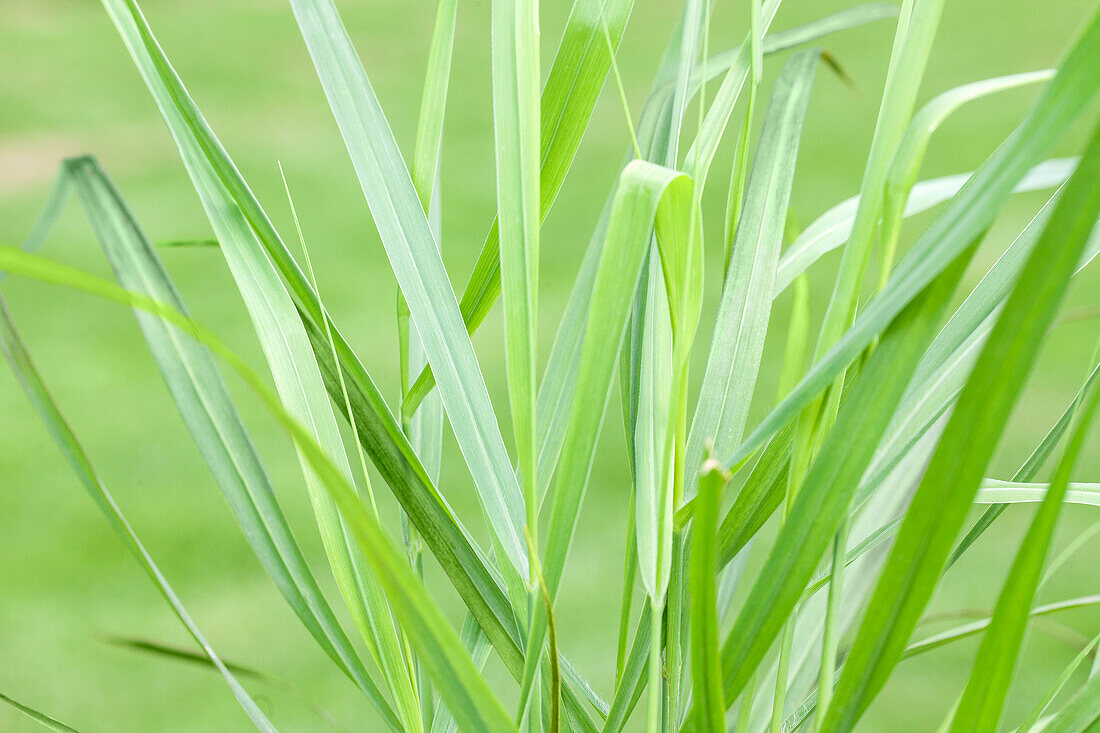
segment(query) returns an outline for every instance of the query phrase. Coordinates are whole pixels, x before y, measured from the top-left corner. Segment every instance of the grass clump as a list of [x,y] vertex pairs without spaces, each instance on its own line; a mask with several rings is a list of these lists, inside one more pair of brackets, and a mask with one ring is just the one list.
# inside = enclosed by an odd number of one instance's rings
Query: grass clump
[[[541,69],[538,0],[492,0],[492,109],[497,213],[464,290],[457,295],[441,257],[440,162],[458,3],[439,0],[413,155],[405,158],[332,0],[291,0],[291,9],[339,129],[397,284],[400,384],[393,411],[324,305],[292,199],[300,257],[291,251],[171,66],[135,0],[102,0],[172,135],[258,337],[273,385],[188,314],[186,305],[125,200],[92,157],[66,160],[43,222],[23,248],[0,247],[0,270],[83,291],[131,307],[182,417],[262,566],[321,651],[355,685],[384,727],[398,731],[577,731],[852,730],[903,659],[967,636],[984,634],[972,672],[943,726],[951,730],[996,730],[1001,723],[1028,622],[1036,616],[1099,602],[1093,595],[1035,606],[1062,502],[1097,503],[1095,486],[1070,481],[1100,399],[1090,378],[1023,468],[1006,484],[988,476],[990,462],[1072,278],[1100,252],[1100,130],[1074,159],[1047,159],[1077,123],[1092,124],[1100,81],[1100,14],[1087,19],[1056,68],[972,82],[916,107],[944,3],[930,0],[864,4],[798,28],[772,32],[780,0],[749,0],[746,39],[737,49],[710,54],[710,0],[686,0],[642,109],[633,115],[615,57],[634,4],[629,0],[575,0],[550,69]],[[789,210],[816,74],[839,61],[810,43],[830,33],[897,16],[893,48],[860,191],[800,231]],[[610,418],[625,428],[630,488],[623,580],[614,684],[599,691],[559,644],[565,630],[555,615],[603,426]],[[626,159],[607,198],[540,378],[537,331],[541,224],[563,186],[601,90],[612,75],[623,106]],[[117,507],[47,390],[1,300],[0,334],[7,359],[77,476],[166,597],[211,666],[217,668],[256,728],[276,729],[238,678],[260,683],[279,678],[219,659]],[[944,575],[1011,503],[1039,504],[990,618],[914,642],[915,631]],[[328,564],[351,625],[346,630],[295,538],[215,360],[235,373],[293,440]],[[972,175],[917,181],[925,150],[940,123],[973,99],[1028,84],[1042,84],[1028,114]],[[74,190],[116,275],[116,285],[33,253]],[[958,298],[974,252],[1014,191],[1057,190],[978,284]],[[1061,700],[1078,658],[1025,721],[1056,730],[1084,730],[1100,717],[1100,690],[1092,679]],[[441,438],[449,423],[489,534],[483,546],[452,510],[440,478]],[[495,410],[470,337],[502,299],[509,420]],[[810,313],[807,271],[825,252],[843,249],[822,322]],[[786,341],[778,396],[761,396],[763,345],[772,332]],[[444,613],[424,567],[429,556],[465,607],[462,623]],[[704,294],[706,250],[723,253],[717,310],[708,313]],[[899,253],[904,218],[942,202],[940,213]],[[704,226],[704,193],[719,184],[726,207],[721,233]],[[731,179],[715,184],[708,175],[727,137],[735,143]],[[375,504],[379,491],[390,491],[401,508],[401,527],[387,527]],[[771,318],[775,300],[793,284],[794,307],[788,323]],[[515,682],[504,690],[482,671],[491,654]],[[176,659],[190,652],[146,642],[134,647]],[[767,89],[763,67],[794,48]],[[975,505],[992,505],[960,541],[967,515]],[[35,720],[67,730],[56,720],[3,697]],[[1043,465],[1057,455],[1052,482],[1033,483]],[[750,407],[765,403],[765,417],[750,425]],[[353,472],[344,435],[353,442],[360,470]],[[758,95],[765,112],[752,145]],[[605,415],[617,390],[622,416]]]

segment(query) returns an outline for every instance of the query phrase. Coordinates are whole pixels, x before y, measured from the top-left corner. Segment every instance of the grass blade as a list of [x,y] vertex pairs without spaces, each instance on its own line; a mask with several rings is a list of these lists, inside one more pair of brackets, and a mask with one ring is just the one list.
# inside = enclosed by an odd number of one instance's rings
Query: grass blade
[[[798,275],[806,271],[823,255],[843,245],[850,236],[859,199],[858,195],[846,200],[828,210],[803,231],[796,240],[784,253],[779,263],[775,290],[776,296],[785,291]],[[973,172],[919,181],[913,185],[904,207],[902,217],[909,217],[925,211],[954,197],[972,176]],[[1033,167],[1013,189],[1013,193],[1021,193],[1058,187],[1069,177],[1077,163],[1076,158],[1058,158],[1045,161]]]
[[[645,250],[658,217],[675,220],[672,212],[691,205],[692,185],[688,177],[675,171],[641,161],[634,161],[627,166],[621,177],[593,290],[592,308],[601,318],[589,320],[584,333],[578,371],[578,381],[562,451],[551,491],[552,507],[543,568],[551,597],[556,596],[582,501],[611,384],[611,380]],[[545,636],[545,617],[539,614],[528,641],[524,680],[531,680],[530,671]]]
[[36,722],[48,729],[60,733],[78,733],[76,730],[52,718],[1,693],[0,694],[0,700],[6,703]]
[[507,383],[523,496],[527,547],[531,560],[527,580],[530,594],[529,609],[536,604],[537,584],[534,557],[538,552],[538,516],[536,416],[535,412],[536,390],[537,324],[540,213],[539,208],[539,89],[540,79],[538,13],[538,0],[494,0],[492,7],[492,51],[493,126],[496,156],[496,195],[499,226],[500,260],[504,307]]
[[952,724],[952,731],[996,731],[1016,666],[1030,609],[1053,536],[1062,504],[1068,490],[1070,475],[1080,453],[1100,400],[1100,391],[1091,390],[1079,411],[1077,422],[1045,496],[1024,538],[997,603],[988,632],[984,636]]
[[898,146],[886,177],[882,219],[882,250],[879,281],[880,287],[885,284],[894,260],[903,212],[922,165],[927,147],[933,134],[946,119],[963,105],[991,94],[1049,80],[1054,74],[1053,70],[1044,70],[987,79],[960,86],[939,95],[923,107],[912,119]]
[[[158,588],[177,617],[222,675],[240,705],[258,730],[272,732],[276,730],[233,674],[224,664],[204,637],[128,522],[95,471],[86,454],[54,402],[31,359],[16,329],[5,302],[0,297],[0,336],[3,352],[25,392],[80,481],[114,530]],[[20,705],[19,709],[30,714],[31,710]],[[31,715],[39,722],[46,723],[42,718]]]
[[852,388],[849,398],[842,403],[834,429],[827,435],[769,555],[722,649],[726,700],[734,700],[743,689],[785,623],[845,516],[861,477],[915,367],[916,359],[933,337],[941,315],[970,257],[964,255],[903,311],[891,325]]
[[[540,223],[545,218],[560,190],[590,119],[604,81],[610,70],[612,61],[609,46],[617,49],[635,0],[575,0],[541,97]],[[468,332],[473,333],[485,319],[501,292],[498,222],[493,223],[461,298],[460,307]],[[435,376],[426,368],[415,382],[402,408],[403,412],[412,413],[435,384]]]
[[729,477],[716,461],[703,468],[705,472],[700,484],[700,509],[694,523],[691,564],[692,618],[691,654],[697,731],[720,731],[725,729],[724,722],[726,706],[723,698],[719,643],[718,615],[715,576],[717,514],[722,486]]
[[474,478],[481,504],[495,536],[514,570],[506,571],[506,578],[527,577],[526,547],[522,537],[523,499],[492,410],[485,384],[450,286],[435,239],[388,124],[332,0],[292,0],[296,18],[348,150],[391,265],[415,321],[424,328],[420,335],[427,357],[441,381],[440,395],[466,462]]
[[[351,473],[340,434],[306,331],[300,325],[294,305],[237,199],[232,198],[214,161],[223,157],[208,152],[214,140],[160,49],[135,0],[104,0],[104,4],[172,133],[250,315],[280,396],[294,415],[311,429],[349,477]],[[385,671],[401,662],[388,610],[365,572],[364,563],[333,502],[302,456],[298,455],[327,556],[340,591],[364,640]],[[405,675],[390,677],[390,684],[399,684]],[[232,170],[227,157],[220,163]]]
[[[706,369],[696,406],[688,441],[686,466],[701,465],[705,441],[712,440],[717,455],[728,455],[741,441],[757,379],[774,296],[775,273],[780,251],[801,135],[820,52],[815,48],[793,54],[779,75],[765,118],[747,189],[746,202],[740,220],[717,315]],[[689,479],[685,489],[685,499],[693,497],[695,480]]]
[[[877,692],[897,660],[936,583],[995,446],[1067,284],[1084,249],[1100,208],[1100,192],[1091,182],[1100,172],[1100,134],[1096,134],[1069,182],[1047,226],[1007,302],[960,397],[907,514],[869,606],[824,725],[825,731],[850,728]],[[1091,26],[1100,41],[1100,21]]]

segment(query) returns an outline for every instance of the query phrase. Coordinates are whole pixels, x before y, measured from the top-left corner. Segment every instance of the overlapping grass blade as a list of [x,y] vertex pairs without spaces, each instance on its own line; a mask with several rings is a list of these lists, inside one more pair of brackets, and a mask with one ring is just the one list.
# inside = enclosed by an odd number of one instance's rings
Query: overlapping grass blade
[[880,286],[885,283],[894,260],[903,214],[907,200],[918,176],[931,137],[941,124],[963,105],[991,94],[1049,80],[1054,74],[1053,70],[1043,70],[987,79],[960,86],[941,94],[923,106],[913,117],[898,146],[886,177],[881,229]]
[[735,700],[772,644],[814,572],[835,532],[846,518],[851,500],[859,481],[915,367],[916,360],[931,341],[942,313],[970,257],[963,255],[892,322],[840,409],[834,429],[828,434],[796,500],[723,647],[723,670],[726,700]]
[[984,637],[952,723],[952,731],[995,731],[1000,720],[1022,645],[1029,610],[1035,595],[1063,502],[1069,487],[1070,475],[1076,463],[1100,401],[1100,391],[1091,389],[1077,416],[1077,422],[1050,484],[1024,538],[1001,591],[988,632]]
[[[718,455],[728,455],[741,441],[759,369],[774,296],[775,273],[779,257],[801,135],[820,52],[813,48],[793,55],[779,74],[762,128],[733,250],[721,296],[705,372],[696,405],[686,453],[686,466],[701,465],[705,442],[711,440]],[[685,487],[685,499],[694,495],[694,479],[689,479]]]
[[[496,157],[496,189],[500,250],[500,265],[504,303],[505,343],[508,391],[525,508],[525,523],[531,554],[538,551],[538,524],[536,420],[535,416],[540,207],[539,190],[539,95],[540,73],[538,19],[538,0],[494,0],[492,7],[492,48],[493,123]],[[535,594],[536,580],[533,565],[527,582]]]
[[[936,583],[960,527],[1042,339],[1095,224],[1100,206],[1100,191],[1092,183],[1100,171],[1100,134],[1095,135],[1069,182],[1033,254],[1029,258],[965,386],[907,514],[868,609],[824,723],[824,731],[850,728],[883,684],[897,660]],[[1100,20],[1094,20],[1091,31],[1100,41]]]
[[[606,233],[607,221],[614,194],[613,190],[607,200],[588,246],[555,338],[540,387],[537,407],[538,431],[540,442],[539,462],[545,469],[540,474],[540,487],[544,492],[552,475],[551,467],[559,454],[576,382],[576,373],[581,339],[588,314],[594,276]],[[796,28],[765,36],[763,46],[764,55],[780,52],[817,39],[825,34],[896,15],[896,7],[891,4],[871,3]],[[647,101],[638,129],[639,144],[644,151],[651,150],[658,133],[658,111],[668,107],[673,82],[664,82],[660,74]],[[722,73],[739,55],[739,49],[707,59],[706,75]],[[705,71],[698,66],[695,77],[697,86]]]
[[[807,227],[783,254],[778,267],[775,290],[777,296],[784,291],[797,276],[808,269],[825,254],[843,245],[850,236],[859,199],[858,194],[832,207]],[[906,218],[928,210],[956,195],[974,173],[972,172],[929,179],[913,184],[901,215]],[[1076,158],[1058,158],[1045,161],[1033,167],[1013,189],[1013,193],[1022,193],[1058,187],[1069,177],[1077,163]]]
[[383,588],[398,620],[460,726],[475,730],[513,733],[516,729],[465,650],[457,634],[432,600],[408,564],[403,552],[367,510],[346,477],[308,430],[289,413],[256,373],[213,334],[176,310],[144,295],[130,292],[83,272],[10,247],[0,247],[0,268],[55,284],[70,287],[153,314],[202,343],[237,373],[299,447],[311,467],[338,506],[357,544]]
[[1100,675],[1096,675],[1089,678],[1086,682],[1058,713],[1052,717],[1051,721],[1041,729],[1046,733],[1084,733],[1093,729],[1100,718]]
[[[279,506],[269,478],[211,357],[202,347],[154,317],[138,313],[139,325],[183,418],[251,545],[279,590],[322,649],[348,674],[370,699],[389,726],[396,728],[399,723],[341,628],[311,572]],[[85,157],[65,161],[60,175],[74,186],[120,283],[129,290],[143,293],[185,312],[186,307],[163,266],[122,197],[94,159]]]
[[78,733],[76,730],[41,712],[19,702],[1,693],[0,694],[0,700],[6,703],[26,716],[46,728],[54,731],[58,733]]
[[[673,217],[672,211],[691,206],[692,184],[688,177],[670,169],[641,161],[630,162],[621,176],[593,289],[592,312],[600,314],[600,318],[590,319],[584,331],[578,371],[578,380],[562,451],[550,493],[552,504],[543,568],[551,597],[556,597],[587,482],[610,389],[612,376],[644,254],[658,218]],[[527,645],[525,681],[531,678],[531,667],[538,658],[545,634],[545,617],[538,613]]]
[[1100,644],[1100,633],[1091,639],[1089,643],[1085,645],[1059,676],[1055,683],[1018,726],[1018,730],[1026,733],[1032,730],[1054,700],[1062,691],[1079,668]]
[[[134,531],[94,469],[89,459],[46,388],[19,335],[4,300],[0,297],[0,345],[17,379],[76,475],[111,526],[155,584],[177,617],[222,675],[240,705],[258,730],[275,732],[275,728],[229,669],[223,663],[199,629]],[[17,705],[19,709],[41,723],[62,725],[22,705]],[[63,726],[58,730],[69,730]]]
[[[559,193],[589,121],[612,61],[606,38],[610,38],[612,49],[618,47],[635,0],[575,0],[541,96],[540,223],[545,217]],[[494,221],[460,301],[461,312],[468,331],[472,334],[485,319],[501,292],[498,226]],[[415,382],[403,406],[403,412],[412,413],[436,383],[431,370],[425,369]]]
[[[290,411],[312,429],[347,476],[351,475],[339,430],[305,329],[301,326],[292,301],[240,205],[225,188],[226,175],[216,165],[232,170],[232,166],[206,127],[158,46],[135,0],[104,0],[104,5],[151,92],[177,144],[193,184],[206,211],[254,325],[280,395]],[[299,458],[326,552],[341,593],[363,638],[388,675],[391,685],[400,684],[407,675],[398,671],[404,664],[384,600],[365,572],[363,561],[339,515],[335,504],[303,458]]]
[[[1085,394],[1089,391],[1100,372],[1100,362],[1098,362],[1074,398],[1055,424],[1012,478],[1012,482],[1025,482],[1034,479],[1040,468],[1054,450],[1064,433],[1068,428]],[[996,491],[999,487],[987,480],[979,491],[976,501],[984,503],[983,499],[988,501],[990,494],[985,492],[993,488],[992,496],[1001,495],[1005,500],[989,502],[995,504],[986,510],[957,545],[947,563],[948,568],[970,547],[1004,510],[1013,497],[1011,491]]]
[[807,374],[782,403],[772,410],[725,463],[727,467],[737,466],[833,381],[850,362],[854,360],[892,318],[987,228],[1017,183],[1062,135],[1100,90],[1100,69],[1091,61],[1100,50],[1100,17],[1094,16],[1024,120],[987,160],[919,238],[897,265],[888,285],[864,307],[852,326],[829,351],[816,361]]
[[295,15],[355,169],[392,268],[418,328],[426,355],[440,381],[440,396],[473,479],[493,536],[512,567],[505,569],[505,579],[527,576],[527,554],[523,536],[523,501],[476,358],[426,216],[384,114],[338,14],[331,0],[292,0]]
[[[902,659],[907,659],[980,634],[986,630],[992,621],[992,617],[986,617],[945,630],[906,646]],[[1064,611],[1090,607],[1100,604],[1100,594],[1067,599],[1035,607],[1030,610],[1029,617],[1033,619],[1043,617]],[[817,708],[817,692],[813,691],[794,712],[784,722],[783,731],[794,732]]]

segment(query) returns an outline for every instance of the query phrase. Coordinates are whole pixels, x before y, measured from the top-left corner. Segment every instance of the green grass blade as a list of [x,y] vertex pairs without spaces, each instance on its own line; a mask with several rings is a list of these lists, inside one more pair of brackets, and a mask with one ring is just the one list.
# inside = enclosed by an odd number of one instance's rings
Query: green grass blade
[[1042,730],[1046,733],[1082,733],[1093,730],[1097,721],[1100,720],[1100,674],[1091,677]]
[[11,706],[32,720],[46,728],[61,733],[78,733],[76,730],[45,714],[21,703],[1,693],[0,694],[0,700]]
[[933,337],[941,315],[970,257],[964,255],[901,313],[886,331],[880,344],[853,385],[850,396],[842,403],[834,429],[828,434],[785,521],[773,547],[722,649],[726,700],[735,700],[763,659],[815,571],[833,536],[847,515],[852,496],[911,375],[918,357]]
[[415,322],[423,328],[420,335],[426,355],[441,382],[440,395],[466,462],[473,476],[486,517],[513,570],[506,571],[506,578],[527,576],[527,558],[522,533],[524,511],[521,492],[506,451],[473,348],[462,322],[434,237],[391,130],[332,0],[294,0],[292,4],[298,24],[341,132],[393,270]]
[[[827,716],[824,730],[850,728],[880,688],[893,667],[934,588],[990,458],[1071,275],[1082,254],[1100,208],[1100,191],[1092,183],[1100,171],[1100,134],[1096,134],[1069,182],[1050,220],[1008,300],[961,395],[914,498],[872,598]],[[1100,18],[1091,27],[1100,41]]]
[[[391,727],[397,727],[397,719],[360,660],[325,599],[300,550],[275,497],[270,480],[210,355],[200,346],[157,319],[140,313],[138,322],[181,414],[259,560],[296,614],[322,648],[365,692]],[[143,293],[186,312],[186,307],[163,266],[122,197],[93,158],[77,158],[64,162],[61,174],[74,186],[121,285],[130,290]]]
[[722,486],[729,477],[715,461],[705,472],[700,484],[700,509],[693,524],[691,566],[691,648],[692,674],[697,726],[700,731],[723,731],[726,706],[723,698],[719,643],[717,597],[715,575],[717,515]]
[[1076,672],[1100,644],[1100,633],[1091,639],[1065,668],[1049,691],[1045,693],[1043,697],[1032,709],[1016,729],[1025,733],[1031,731],[1054,700],[1062,691]]
[[[1014,482],[1025,482],[1033,479],[1054,449],[1069,426],[1084,396],[1090,389],[1100,372],[1100,363],[1097,364],[1059,419],[1013,477]],[[988,508],[959,542],[948,561],[947,566],[951,567],[958,559],[984,532],[1003,511],[1009,501],[1002,502],[990,501],[995,505]],[[977,501],[988,500],[992,495],[983,492],[991,487],[987,480],[979,491]]]
[[[798,275],[807,270],[823,255],[843,245],[850,236],[859,199],[858,195],[846,200],[828,210],[806,228],[785,252],[779,263],[775,290],[777,296],[784,291]],[[903,217],[909,217],[925,211],[954,197],[974,173],[965,173],[919,181],[912,187],[903,211]],[[1045,161],[1033,167],[1013,189],[1013,193],[1022,193],[1058,187],[1069,177],[1077,163],[1076,158],[1059,158]]]
[[[540,213],[539,206],[539,88],[540,80],[538,14],[538,0],[494,0],[492,7],[492,52],[493,123],[496,157],[496,196],[499,221],[500,264],[504,302],[505,344],[508,392],[525,508],[525,526],[529,535],[529,552],[538,552],[537,452],[535,407],[536,393],[537,323]],[[536,580],[532,566],[528,581],[533,594]]]
[[[606,232],[607,220],[614,194],[613,190],[607,200],[588,246],[553,344],[538,395],[537,413],[540,442],[539,464],[546,469],[540,472],[540,488],[544,493],[552,475],[551,469],[559,454],[576,381],[576,372],[581,340],[588,314],[594,277]],[[823,35],[896,15],[896,6],[888,3],[871,3],[786,31],[781,31],[764,38],[763,48],[765,55],[776,53],[816,40]],[[643,150],[650,151],[657,135],[656,112],[670,103],[672,82],[662,82],[659,78],[649,96],[638,131],[638,139]],[[739,49],[708,58],[705,71],[716,76],[727,69],[732,61],[738,57]],[[697,86],[704,70],[699,66],[694,78]]]
[[[1039,238],[1057,201],[1056,195],[1037,214],[978,283],[946,324],[921,360],[902,405],[888,429],[879,453],[868,472],[857,495],[857,502],[862,503],[884,481],[897,463],[945,412],[952,403],[968,377],[980,350],[996,320],[996,315],[1019,275],[1020,270]],[[1085,252],[1079,260],[1076,275],[1100,252],[1100,228],[1096,228],[1091,236]]]
[[366,508],[346,477],[308,430],[285,409],[260,376],[210,332],[175,309],[146,296],[124,290],[94,276],[9,247],[0,247],[0,268],[55,284],[70,287],[153,314],[201,342],[238,374],[298,446],[346,520],[356,542],[384,590],[396,616],[461,727],[494,733],[513,733],[516,729],[465,650],[457,634],[440,611],[406,561],[403,550],[389,537],[373,515]]
[[[139,27],[131,39],[156,74],[155,94],[173,129],[190,142],[210,168],[250,226],[269,257],[286,281],[322,372],[330,398],[343,410],[342,382],[331,356],[329,333],[334,341],[354,412],[354,426],[365,448],[463,599],[501,655],[508,670],[518,677],[522,663],[511,605],[500,590],[499,581],[437,490],[365,369],[328,317],[313,289],[235,166],[210,130],[138,13],[132,17]],[[562,693],[570,716],[584,717],[577,698],[568,687]],[[198,165],[193,157],[184,161]]]
[[[578,382],[561,455],[550,494],[552,500],[550,521],[543,567],[551,597],[556,597],[583,498],[608,397],[613,373],[643,257],[658,217],[672,217],[672,210],[691,206],[692,184],[687,176],[672,170],[641,161],[634,161],[628,165],[621,176],[593,289],[592,311],[601,317],[589,320],[584,333],[578,371]],[[545,616],[539,614],[534,617],[539,620],[528,639],[526,681],[531,678],[530,671],[545,636]]]
[[960,86],[941,94],[923,106],[913,117],[898,146],[886,177],[881,229],[882,248],[879,284],[885,284],[894,260],[904,209],[911,190],[916,181],[932,135],[947,118],[965,104],[995,93],[1049,80],[1054,74],[1053,70],[1044,70],[987,79]]
[[[890,164],[910,118],[944,5],[944,0],[930,0],[915,3],[907,0],[897,29],[884,91],[860,189],[860,198],[851,234],[845,247],[832,293],[819,336],[815,358],[819,358],[836,344],[855,317],[857,301],[881,212],[884,195],[884,185]],[[835,394],[829,399],[833,406],[840,395]],[[833,417],[826,415],[827,424]]]
[[1030,608],[1037,589],[1063,502],[1069,488],[1070,475],[1079,456],[1100,400],[1100,391],[1092,389],[1079,411],[1077,422],[1041,504],[1024,538],[999,597],[988,632],[984,636],[952,724],[952,731],[996,731],[1016,667]]
[[[902,660],[907,659],[980,634],[986,630],[992,621],[990,616],[949,629],[913,643],[906,647]],[[1034,607],[1030,612],[1030,618],[1034,619],[1064,611],[1090,607],[1100,604],[1100,595],[1090,595],[1065,600]],[[794,731],[816,710],[817,696],[816,690],[808,696],[794,713],[787,717],[783,727],[784,731]]]
[[[286,680],[253,667],[223,659],[226,668],[239,678],[254,680],[297,700],[313,712],[330,727],[346,733],[346,729],[340,723],[333,714],[312,700],[303,692]],[[140,638],[110,635],[104,639],[105,643],[132,651],[151,655],[163,659],[196,665],[208,670],[217,671],[216,667],[205,654],[177,646]]]
[[[347,475],[351,475],[339,430],[305,330],[300,326],[293,302],[239,204],[229,194],[206,146],[216,144],[172,69],[160,49],[134,0],[104,0],[104,4],[172,133],[250,315],[280,396],[291,412],[311,428]],[[386,610],[372,607],[374,595],[361,560],[330,496],[323,489],[303,457],[299,457],[325,549],[341,593],[362,636],[374,654],[382,656],[392,644],[381,643],[378,634],[392,628]]]
[[[541,96],[541,115],[540,222],[547,214],[559,193],[595,107],[599,94],[612,62],[606,38],[611,38],[611,47],[617,49],[635,0],[575,0]],[[484,320],[501,293],[498,223],[494,221],[461,298],[460,307],[467,330],[472,334]],[[435,376],[426,368],[416,380],[402,410],[412,413],[435,384]]]
[[[5,302],[0,297],[0,346],[18,380],[55,441],[82,484],[114,530],[156,585],[177,617],[222,675],[240,705],[258,730],[272,732],[276,730],[248,693],[211,647],[105,487],[47,389],[29,355],[16,329]],[[32,715],[39,722],[46,722]]]
[[[746,201],[740,220],[717,314],[707,364],[688,439],[686,466],[701,465],[705,441],[712,440],[717,455],[728,455],[741,441],[761,361],[774,295],[774,284],[802,130],[821,50],[813,49],[793,54],[778,77],[765,118],[747,188]],[[694,495],[694,479],[687,479],[685,499]]]
[[686,155],[684,167],[696,176],[696,185],[701,191],[705,186],[706,178],[741,90],[749,74],[753,50],[751,40],[753,36],[766,34],[778,10],[781,0],[765,0],[759,10],[758,21],[738,50],[736,58],[729,68],[707,111],[698,133]]
[[1039,161],[1100,90],[1100,67],[1091,62],[1100,51],[1100,15],[1094,17],[1024,120],[990,157],[917,240],[898,264],[886,288],[866,305],[853,325],[831,349],[815,363],[800,383],[760,424],[725,463],[727,467],[736,466],[765,442],[767,438],[798,413],[836,378],[849,363],[854,360],[892,318],[987,228],[1013,189],[1030,167]]
[[[594,34],[602,32],[598,20],[598,0],[585,0],[584,9],[576,2],[544,91],[542,120],[543,158],[541,185],[544,219],[560,188],[591,114],[599,90],[598,81],[608,74],[606,67],[601,74],[597,65],[599,50],[594,47]],[[762,44],[764,54],[780,52],[815,40],[829,34],[879,20],[895,17],[898,11],[893,3],[873,2],[857,6],[802,26],[765,36]],[[461,299],[463,317],[471,334],[480,326],[500,295],[499,258],[495,225],[486,242]],[[715,78],[737,64],[748,67],[748,55],[742,55],[740,48],[711,57],[693,76],[693,87],[697,88],[705,78]],[[615,45],[621,39],[622,29],[633,4],[633,0],[602,0],[608,4],[603,10]],[[407,409],[412,410],[434,386],[434,379],[427,369],[417,380],[409,397]],[[657,86],[665,103],[670,103],[673,82]],[[724,101],[731,109],[736,100],[736,93],[727,88]],[[551,133],[552,122],[560,125],[559,132]]]

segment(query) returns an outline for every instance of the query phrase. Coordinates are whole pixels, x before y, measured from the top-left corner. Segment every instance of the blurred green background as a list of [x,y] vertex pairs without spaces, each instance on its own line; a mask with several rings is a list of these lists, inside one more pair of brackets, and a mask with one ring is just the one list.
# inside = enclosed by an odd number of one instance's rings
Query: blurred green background
[[[191,441],[127,311],[83,295],[12,277],[2,287],[39,367],[104,480],[210,640],[226,658],[257,666],[290,681],[352,729],[375,729],[368,705],[314,645],[255,561]],[[246,730],[249,724],[216,674],[108,646],[101,635],[124,634],[183,644],[188,640],[155,590],[86,497],[6,368],[0,370],[0,690],[83,730]],[[145,0],[148,20],[198,103],[279,227],[292,232],[275,161],[285,166],[328,305],[386,395],[397,394],[395,286],[356,181],[287,5],[275,0]],[[0,242],[17,245],[30,231],[63,156],[93,152],[127,197],[152,239],[208,238],[210,231],[165,128],[101,6],[89,0],[0,0]],[[853,93],[828,72],[818,74],[791,205],[803,225],[858,189],[888,58],[893,23],[879,22],[824,41],[857,83]],[[461,2],[443,162],[444,258],[458,288],[464,284],[494,212],[488,37],[489,0]],[[603,694],[611,694],[627,488],[620,427],[609,418],[559,604],[560,642]],[[1094,8],[1094,0],[958,0],[948,3],[920,100],[968,80],[1051,66]],[[540,337],[545,358],[585,244],[628,141],[618,99],[605,90],[572,171],[544,229]],[[434,4],[426,0],[346,0],[339,5],[401,145],[411,151]],[[1096,333],[1096,321],[1082,321],[1052,333],[994,464],[993,476],[1008,478],[1061,411],[1085,376]],[[865,730],[932,730],[964,683],[977,644],[967,641],[904,663],[861,724]],[[263,364],[245,312],[216,249],[162,249],[163,257],[194,312],[258,366]],[[1014,127],[1035,92],[1029,88],[980,101],[950,120],[933,141],[924,170],[926,177],[970,170]],[[1015,508],[950,575],[934,602],[934,611],[990,609],[1030,512]],[[1031,634],[1008,716],[1023,714],[1100,624],[1100,613],[1087,610],[1060,615]],[[290,444],[236,384],[231,384],[278,487],[285,508],[321,578],[323,558]],[[638,0],[618,59],[636,118],[680,3]],[[51,257],[109,277],[109,269],[75,201],[45,246]],[[1038,194],[1016,197],[995,226],[968,277],[972,284],[1046,198]],[[474,339],[495,403],[507,425],[500,316],[496,312]],[[1090,543],[1043,592],[1043,601],[1097,592],[1096,543]],[[252,684],[261,704],[284,730],[324,729],[315,714],[285,694]],[[480,528],[468,478],[449,434],[441,488],[472,527]],[[747,5],[719,1],[712,27],[711,50],[732,47],[745,33]],[[851,0],[787,0],[773,27],[782,30],[854,4]],[[548,65],[569,8],[568,0],[542,0],[543,57]],[[1095,267],[1077,280],[1066,307],[1095,304],[1100,280]],[[1062,518],[1059,547],[1094,520],[1095,512],[1071,507]],[[836,255],[814,269],[814,304],[823,309]],[[457,621],[458,604],[435,567],[428,580]],[[1100,460],[1093,438],[1076,478],[1097,480]],[[771,395],[778,343],[768,343],[761,393]],[[0,706],[0,730],[34,730],[34,724]],[[731,161],[729,145],[722,148],[711,179],[720,189]],[[709,201],[712,231],[721,231],[721,194]],[[1062,144],[1059,155],[1078,151],[1087,123]],[[498,664],[489,667],[504,696],[513,694]],[[396,535],[399,524],[391,501],[383,509]],[[788,305],[782,297],[773,318],[782,324]],[[764,93],[782,60],[771,58]]]

